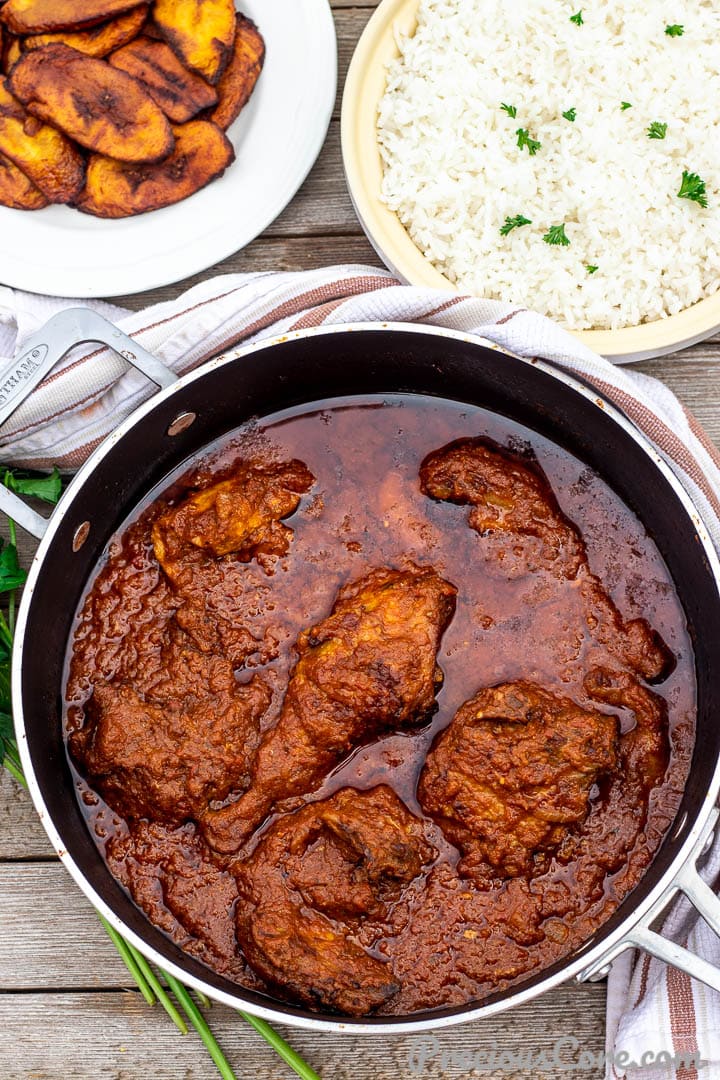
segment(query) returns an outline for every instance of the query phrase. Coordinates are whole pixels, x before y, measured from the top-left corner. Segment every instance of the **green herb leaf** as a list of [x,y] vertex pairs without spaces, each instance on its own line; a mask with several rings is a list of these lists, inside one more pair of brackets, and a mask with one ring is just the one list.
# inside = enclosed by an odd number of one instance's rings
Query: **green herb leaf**
[[19,494],[30,496],[34,496],[54,505],[58,502],[61,494],[62,484],[59,471],[55,468],[50,476],[36,477],[19,477],[9,471],[5,471],[4,483],[11,490]]
[[647,133],[648,138],[656,140],[664,140],[667,133],[668,123],[652,122],[649,127]]
[[517,117],[517,108],[513,105],[502,103],[500,108],[505,111],[508,116],[514,119]]
[[541,147],[542,143],[530,137],[528,130],[520,128],[516,130],[517,140],[517,144],[520,149],[527,147],[530,156],[534,156]]
[[708,203],[706,189],[706,182],[698,175],[692,172],[685,170],[683,174],[681,187],[678,193],[678,197],[687,199],[696,202],[703,207],[707,209]]
[[532,224],[531,220],[519,214],[514,217],[506,217],[504,225],[500,229],[500,234],[503,236],[507,236],[513,229]]
[[597,265],[586,265],[586,270],[589,275],[596,273],[599,268]]
[[565,223],[559,225],[551,226],[548,231],[543,237],[544,242],[553,246],[569,246],[571,242],[565,232]]
[[578,26],[583,25],[584,21],[583,16],[582,9],[575,14],[570,17],[571,22]]
[[0,593],[14,590],[23,585],[27,576],[27,572],[19,567],[17,549],[13,544],[5,544],[0,551]]
[[621,111],[625,111],[633,107],[631,103],[624,101],[621,104]]
[[665,34],[670,37],[678,37],[683,36],[684,32],[684,26],[680,24],[672,24],[666,26],[665,30]]
[[574,107],[566,111],[562,112],[562,117],[571,122],[575,122],[577,113]]

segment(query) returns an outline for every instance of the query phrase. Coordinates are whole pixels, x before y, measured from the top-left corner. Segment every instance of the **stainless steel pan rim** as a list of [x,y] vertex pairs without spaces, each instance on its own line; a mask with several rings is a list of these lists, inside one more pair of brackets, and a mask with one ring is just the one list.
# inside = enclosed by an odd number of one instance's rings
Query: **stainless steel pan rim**
[[[718,816],[716,801],[720,786],[720,758],[716,763],[702,804],[693,821],[675,823],[670,835],[686,833],[676,855],[658,881],[633,912],[610,933],[598,929],[599,942],[581,948],[561,968],[535,984],[484,1005],[454,1008],[446,1013],[419,1020],[389,1017],[364,1019],[331,1018],[297,1015],[292,1006],[264,1006],[246,999],[240,987],[237,994],[225,993],[166,959],[123,922],[95,891],[67,850],[45,804],[34,771],[26,734],[21,677],[28,615],[43,562],[61,522],[83,490],[84,483],[108,453],[147,415],[163,402],[220,366],[234,364],[253,354],[276,347],[292,339],[383,331],[455,340],[471,345],[481,345],[536,367],[599,407],[637,443],[663,476],[692,521],[715,582],[720,584],[720,563],[699,511],[669,467],[636,427],[610,403],[568,373],[545,362],[517,356],[477,336],[443,328],[392,322],[375,324],[355,323],[306,329],[263,340],[218,357],[178,379],[166,372],[165,387],[142,405],[113,432],[80,469],[46,527],[30,571],[18,613],[12,675],[15,724],[21,760],[33,801],[52,845],[70,874],[96,909],[147,958],[185,983],[233,1009],[241,1008],[267,1020],[316,1031],[378,1034],[423,1032],[487,1017],[528,1001],[571,978],[586,979],[601,977],[610,961],[625,949],[637,946],[665,959],[720,990],[720,971],[654,933],[648,926],[678,892],[683,891],[720,934],[720,902],[701,880],[694,866],[708,844]],[[7,503],[4,490],[0,503]]]

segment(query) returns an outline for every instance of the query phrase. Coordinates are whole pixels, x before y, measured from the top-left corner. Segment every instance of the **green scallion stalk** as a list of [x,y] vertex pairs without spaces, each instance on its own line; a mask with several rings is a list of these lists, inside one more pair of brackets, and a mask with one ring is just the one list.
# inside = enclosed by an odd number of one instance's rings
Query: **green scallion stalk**
[[310,1067],[268,1023],[262,1019],[241,1011],[240,1014],[246,1022],[252,1026],[266,1041],[275,1051],[279,1057],[289,1065],[302,1080],[321,1080],[320,1076]]

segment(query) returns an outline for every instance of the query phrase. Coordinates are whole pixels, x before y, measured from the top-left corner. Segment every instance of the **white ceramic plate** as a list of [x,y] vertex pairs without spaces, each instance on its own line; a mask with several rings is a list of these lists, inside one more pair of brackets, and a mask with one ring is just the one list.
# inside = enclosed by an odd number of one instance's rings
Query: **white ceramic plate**
[[207,268],[245,246],[274,220],[298,190],[317,157],[325,139],[335,99],[337,84],[337,55],[334,23],[328,0],[241,0],[236,6],[257,23],[266,43],[266,63],[250,101],[228,132],[237,158],[222,177],[175,206],[120,220],[101,220],[61,205],[31,212],[0,207],[0,283],[35,292],[86,298],[136,293],[171,283]]

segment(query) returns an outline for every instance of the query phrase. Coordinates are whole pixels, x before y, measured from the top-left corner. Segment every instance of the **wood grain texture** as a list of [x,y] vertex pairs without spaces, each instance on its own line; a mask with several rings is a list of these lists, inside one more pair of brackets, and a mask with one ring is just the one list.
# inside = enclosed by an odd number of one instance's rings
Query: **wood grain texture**
[[[392,1080],[417,1076],[427,1080],[452,1080],[482,1075],[519,1080],[562,1080],[599,1077],[598,1069],[572,1070],[581,1050],[597,1057],[602,1051],[604,1036],[604,994],[601,985],[576,987],[569,984],[499,1017],[424,1036],[399,1035],[383,1037],[309,1032],[280,1027],[280,1031],[325,1080]],[[136,992],[80,993],[53,993],[0,996],[0,1058],[4,1080],[210,1080],[214,1073],[195,1033],[181,1037],[158,1008],[147,1008]],[[208,1014],[212,1029],[240,1080],[290,1080],[292,1074],[234,1011],[215,1004]],[[530,1052],[547,1055],[548,1068],[524,1067],[479,1073],[468,1067],[468,1061],[482,1062],[481,1055],[499,1054],[526,1055]],[[577,1040],[577,1047],[568,1044],[569,1037]],[[556,1053],[561,1065],[551,1064]]]
[[[85,898],[56,860],[26,792],[0,773],[0,1004],[0,1077],[7,1080],[211,1080],[216,1074],[195,1034],[181,1038],[158,1007],[150,1009],[130,987],[130,979]],[[474,1071],[465,1054],[543,1052],[552,1060],[558,1038],[574,1036],[583,1050],[600,1055],[604,1039],[605,984],[562,987],[525,1006],[492,1019],[439,1033],[427,1044],[406,1036],[327,1035],[284,1029],[283,1033],[326,1080],[409,1080],[414,1075],[433,1080],[458,1080],[473,1076],[598,1080],[604,1075],[600,1064],[578,1071],[571,1066],[578,1053],[564,1054],[565,1068],[529,1066],[503,1071]],[[376,3],[332,0],[338,33],[339,92],[326,146],[296,198],[264,235],[216,267],[183,282],[117,301],[134,310],[174,297],[209,274],[277,269],[300,270],[347,261],[381,265],[358,224],[345,188],[340,154],[339,105],[345,73],[356,41]],[[696,415],[713,439],[720,445],[720,337],[677,355],[637,365],[634,370],[661,378]],[[215,1005],[210,1012],[211,1023],[240,1080],[289,1080],[291,1073],[233,1011]],[[20,536],[21,559],[26,566],[37,544]],[[418,1060],[424,1046],[428,1055],[424,1065]]]

